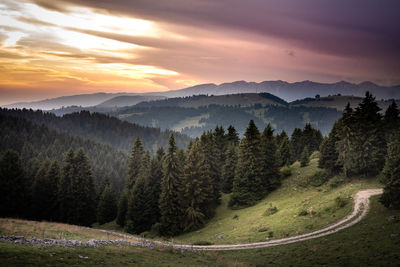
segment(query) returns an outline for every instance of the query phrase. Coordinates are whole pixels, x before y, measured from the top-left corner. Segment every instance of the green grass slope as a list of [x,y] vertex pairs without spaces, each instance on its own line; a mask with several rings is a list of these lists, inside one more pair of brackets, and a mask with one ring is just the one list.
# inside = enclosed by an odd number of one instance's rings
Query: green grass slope
[[[0,243],[0,266],[225,266],[229,267],[236,266],[400,266],[400,221],[387,219],[395,216],[400,219],[400,210],[388,210],[378,202],[378,197],[373,197],[371,204],[371,209],[367,216],[360,223],[332,235],[297,243],[267,248],[238,251],[196,252],[188,252],[182,253],[178,251],[169,249],[150,249],[122,246],[76,247],[38,247],[26,244]],[[2,230],[2,234],[13,234],[13,232],[8,233]],[[31,225],[30,221],[25,221],[25,225]]]
[[[313,231],[322,228],[339,220],[351,212],[353,208],[352,195],[362,189],[381,188],[376,179],[354,179],[334,188],[330,185],[332,181],[317,188],[307,183],[308,177],[320,170],[317,166],[319,160],[316,158],[311,160],[310,165],[302,168],[298,162],[291,166],[292,175],[284,180],[281,188],[273,192],[264,199],[254,206],[239,210],[230,210],[227,205],[230,195],[222,195],[222,204],[216,209],[216,216],[201,229],[176,237],[173,241],[192,244],[200,242],[207,242],[215,244],[227,244],[256,242],[293,236]],[[279,211],[268,216],[271,207],[276,207]],[[335,199],[339,197],[345,202],[343,208]]]

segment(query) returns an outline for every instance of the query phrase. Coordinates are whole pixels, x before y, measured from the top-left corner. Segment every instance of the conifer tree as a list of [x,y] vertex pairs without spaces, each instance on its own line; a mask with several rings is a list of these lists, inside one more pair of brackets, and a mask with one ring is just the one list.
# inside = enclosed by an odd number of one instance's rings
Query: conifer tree
[[121,194],[118,202],[117,219],[116,221],[119,226],[123,227],[125,226],[127,210],[128,208],[128,195],[129,191],[126,189],[124,189]]
[[206,156],[204,160],[204,165],[205,171],[210,178],[210,182],[213,188],[213,201],[215,206],[220,203],[220,196],[221,198],[220,189],[220,182],[221,184],[220,177],[221,179],[219,167],[218,157],[215,145],[215,139],[213,133],[210,131],[207,132],[204,132],[200,138],[200,144],[202,152]]
[[62,173],[58,187],[58,191],[59,217],[59,221],[68,223],[72,223],[72,218],[74,206],[74,202],[73,191],[72,186],[75,175],[75,154],[71,147],[65,156],[64,165],[62,171]]
[[181,223],[183,216],[183,212],[181,206],[180,207],[182,196],[182,174],[177,155],[177,149],[173,134],[171,134],[169,141],[169,146],[163,162],[163,177],[161,183],[161,191],[159,203],[161,217],[160,220],[162,227],[161,231],[165,235],[170,236],[178,234],[182,230]]
[[226,139],[228,143],[232,143],[236,146],[238,145],[240,140],[237,132],[235,128],[231,125],[227,128],[227,130]]
[[106,185],[101,195],[98,203],[97,212],[97,220],[99,224],[103,224],[112,221],[116,218],[117,214],[117,202],[116,193],[111,184],[107,184],[109,185]]
[[295,158],[295,159],[299,160],[300,159],[304,144],[302,142],[302,135],[303,133],[301,129],[299,128],[295,128],[292,133],[290,141],[291,145]]
[[225,163],[223,167],[222,173],[221,184],[221,191],[225,193],[231,193],[232,191],[234,178],[235,176],[235,171],[237,163],[237,147],[233,144],[235,143],[231,143],[228,147],[227,149],[225,159],[226,157]]
[[323,140],[323,139],[322,135],[320,131],[313,128],[312,127],[310,123],[307,123],[304,128],[302,132],[301,143],[301,154],[303,151],[305,146],[308,146],[308,149],[310,153],[319,150],[320,145]]
[[350,103],[347,103],[342,116],[338,122],[338,137],[339,141],[336,142],[336,150],[338,153],[337,165],[342,166],[342,167],[344,173],[348,178],[350,171],[354,168],[355,162],[351,159],[355,156],[351,156],[356,152],[352,150],[352,142],[354,133],[353,128],[355,124],[354,117],[354,110],[351,108]]
[[57,198],[58,190],[58,185],[60,178],[60,168],[57,161],[55,159],[50,165],[50,161],[45,161],[42,165],[37,174],[32,188],[32,200],[33,204],[34,218],[41,220],[53,221],[59,219],[57,218],[58,212]]
[[263,197],[265,193],[263,189],[263,165],[264,167],[261,145],[260,134],[253,120],[251,120],[242,140],[239,147],[238,161],[233,186],[233,192],[229,204],[231,206],[246,206],[254,204],[255,202]]
[[265,128],[261,137],[261,143],[263,155],[263,163],[264,161],[263,169],[263,173],[264,177],[263,181],[263,187],[266,193],[270,192],[280,186],[280,178],[278,157],[277,150],[277,146],[273,132],[274,132],[270,124],[268,124],[266,128]]
[[278,149],[279,165],[280,166],[290,166],[293,162],[293,155],[289,141],[287,135],[284,135],[279,138],[280,140],[281,138],[281,142]]
[[399,129],[400,125],[400,118],[399,116],[400,112],[397,105],[394,99],[387,109],[384,116],[383,120],[386,140],[389,141],[392,135]]
[[11,150],[7,150],[1,157],[0,162],[0,216],[5,217],[11,216],[18,217],[23,217],[26,213],[27,200],[28,190],[29,185],[23,168],[21,160],[17,152]]
[[213,136],[213,140],[215,148],[216,158],[216,169],[218,173],[218,177],[222,177],[222,169],[225,162],[225,158],[226,146],[227,142],[226,140],[225,131],[222,126],[219,127],[217,126],[214,131]]
[[338,173],[340,171],[341,167],[338,163],[338,157],[339,155],[336,149],[336,143],[340,141],[340,139],[338,133],[340,126],[340,122],[336,122],[333,127],[327,138],[325,138],[321,145],[320,151],[321,153],[318,164],[319,168],[323,168],[327,170],[330,174]]
[[[341,133],[341,140],[338,144],[337,150],[339,151],[339,159],[343,165],[343,169],[348,176],[349,173],[356,174],[361,174],[365,176],[375,175],[380,172],[384,164],[385,146],[386,146],[384,136],[382,132],[382,123],[381,116],[379,113],[380,109],[374,97],[368,92],[367,92],[365,97],[354,112],[351,114],[349,121],[345,123],[344,128]],[[342,116],[346,116],[349,114],[345,114]]]
[[164,154],[164,150],[161,146],[157,151],[155,156],[152,159],[150,165],[150,174],[146,190],[146,195],[148,196],[147,205],[147,215],[149,222],[150,226],[154,224],[160,220],[159,200],[161,191],[161,182],[163,175],[163,161],[165,153]]
[[210,205],[212,208],[213,196],[213,189],[210,177],[204,165],[206,155],[203,154],[199,141],[196,141],[193,145],[189,153],[187,162],[184,169],[184,190],[182,202],[182,206],[184,210],[183,231],[190,231],[199,228],[204,222],[209,211]]
[[389,208],[400,209],[400,128],[396,134],[392,136],[391,140],[388,146],[388,153],[386,159],[385,166],[383,170],[384,180],[384,192],[381,197],[380,201],[381,201],[383,205]]
[[128,232],[138,234],[148,229],[152,226],[148,222],[149,219],[147,215],[148,211],[148,198],[151,196],[148,196],[146,191],[149,178],[150,174],[150,157],[147,151],[142,159],[141,168],[140,170],[134,186],[130,191],[128,198],[128,205],[126,219],[126,225],[125,227]]
[[309,155],[310,157],[308,146],[305,146],[303,151],[301,155],[301,163],[300,161],[301,167],[304,167],[308,165],[310,160],[309,159]]
[[131,152],[128,169],[127,186],[128,189],[132,189],[134,185],[139,174],[140,169],[141,167],[142,159],[144,155],[144,151],[141,140],[137,137]]
[[74,199],[73,219],[73,223],[80,225],[89,226],[96,221],[96,191],[95,187],[94,178],[91,168],[90,163],[85,153],[81,147],[76,154],[74,161],[75,163],[75,176],[73,180],[72,186]]

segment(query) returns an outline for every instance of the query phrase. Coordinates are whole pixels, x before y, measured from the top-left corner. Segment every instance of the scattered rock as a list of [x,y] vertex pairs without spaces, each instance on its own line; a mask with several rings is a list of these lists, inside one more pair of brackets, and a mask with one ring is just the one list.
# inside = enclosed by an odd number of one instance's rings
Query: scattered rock
[[89,259],[89,257],[88,256],[84,256],[78,255],[79,258],[84,259]]
[[390,237],[392,238],[396,238],[400,235],[396,233],[397,234],[391,234]]
[[394,221],[398,221],[398,218],[395,216],[389,216],[388,218],[387,216],[387,221],[391,222]]
[[218,239],[223,239],[223,236],[222,235],[218,235],[217,238]]

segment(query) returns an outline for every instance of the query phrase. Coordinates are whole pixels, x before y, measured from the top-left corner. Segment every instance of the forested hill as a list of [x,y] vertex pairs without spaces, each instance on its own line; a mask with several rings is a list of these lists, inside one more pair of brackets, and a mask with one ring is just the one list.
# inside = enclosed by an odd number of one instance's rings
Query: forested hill
[[231,106],[239,106],[244,107],[251,106],[255,104],[266,105],[286,106],[289,104],[287,102],[280,98],[268,93],[245,93],[247,94],[242,94],[212,95],[195,95],[188,97],[182,97],[172,98],[161,100],[144,101],[135,105],[138,107],[168,107],[166,106],[174,107],[178,106],[181,107],[185,107],[196,108],[204,106],[214,105]]
[[44,125],[35,124],[21,117],[9,116],[3,110],[0,114],[0,154],[9,149],[11,149],[19,153],[23,161],[28,177],[34,178],[42,163],[48,159],[51,160],[55,159],[59,162],[63,162],[66,152],[71,148],[75,150],[83,148],[89,159],[95,176],[98,183],[107,177],[118,191],[124,186],[125,177],[127,173],[128,161],[128,155],[111,147],[78,137],[55,131],[50,129]]
[[[53,114],[40,111],[8,109],[0,109],[0,113],[5,115],[24,118],[38,124],[43,124],[56,131],[78,136],[111,146],[122,151],[129,152],[133,144],[134,140],[138,137],[142,140],[145,149],[155,152],[160,147],[166,147],[171,131],[167,130],[163,131],[159,129],[150,127],[142,126],[117,119],[117,118],[98,113],[91,113],[87,111],[82,111],[77,113],[67,114],[59,118]],[[191,138],[175,132],[176,143],[178,147],[185,147]]]

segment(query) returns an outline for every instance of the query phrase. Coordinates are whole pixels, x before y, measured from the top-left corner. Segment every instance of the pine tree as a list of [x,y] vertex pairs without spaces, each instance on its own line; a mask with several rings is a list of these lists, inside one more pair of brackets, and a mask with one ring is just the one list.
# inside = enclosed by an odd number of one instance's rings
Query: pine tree
[[14,217],[23,217],[27,213],[26,209],[27,205],[28,186],[29,186],[22,164],[21,160],[17,152],[9,150],[4,153],[0,159],[0,216],[5,217],[11,216]]
[[265,128],[261,137],[261,143],[263,155],[263,160],[264,164],[263,169],[264,180],[263,187],[266,193],[270,192],[280,186],[280,178],[278,157],[277,150],[277,146],[274,135],[274,131],[269,123],[266,128]]
[[90,163],[85,153],[82,148],[77,151],[74,161],[75,163],[75,176],[72,181],[72,187],[74,200],[73,213],[72,220],[74,224],[89,226],[96,221],[96,193],[93,174],[91,168]]
[[310,156],[308,146],[305,146],[303,151],[301,155],[301,163],[300,161],[301,167],[304,167],[308,165],[310,160],[309,159]]
[[400,128],[394,136],[392,136],[391,141],[388,146],[388,153],[386,159],[385,166],[383,170],[383,173],[385,177],[384,182],[384,192],[381,197],[380,201],[381,201],[383,205],[389,208],[400,209]]
[[64,165],[62,171],[62,173],[58,187],[58,193],[59,217],[59,221],[68,223],[72,223],[72,218],[74,206],[74,202],[73,191],[72,186],[75,175],[75,154],[71,147],[65,156]]
[[347,114],[347,111],[343,116],[347,119],[343,120],[344,124],[341,130],[341,141],[338,142],[337,150],[339,151],[339,160],[343,167],[346,175],[353,174],[361,174],[365,176],[375,175],[380,172],[384,164],[385,147],[386,147],[384,136],[382,132],[382,123],[381,116],[379,113],[380,109],[374,97],[368,92],[367,92],[365,97],[354,112]]
[[395,134],[396,130],[398,130],[400,126],[400,118],[399,116],[400,112],[397,105],[394,99],[387,109],[384,116],[383,121],[385,133],[385,137],[388,142],[390,140],[392,135]]
[[304,148],[303,149],[304,144],[302,142],[302,136],[303,132],[302,131],[300,128],[295,128],[292,133],[290,142],[294,155],[297,160],[299,160],[301,156],[301,154]]
[[216,169],[218,172],[218,177],[222,177],[222,169],[225,162],[225,155],[227,142],[226,139],[225,132],[222,126],[219,127],[217,126],[214,131],[213,136],[213,140],[215,148],[216,162]]
[[121,193],[118,203],[117,219],[116,221],[119,226],[123,227],[125,226],[127,210],[128,208],[128,195],[129,191],[126,189]]
[[351,160],[354,156],[351,155],[355,153],[352,149],[352,142],[354,134],[353,128],[355,124],[354,117],[354,110],[351,108],[350,103],[347,103],[342,116],[338,122],[338,133],[337,133],[339,141],[336,142],[336,150],[338,153],[337,165],[342,166],[344,174],[348,177],[351,169],[353,169],[355,164],[354,160]]
[[127,189],[132,189],[134,185],[139,174],[140,169],[142,161],[144,155],[144,151],[141,140],[137,137],[131,152],[129,164],[128,168]]
[[41,220],[53,221],[58,219],[58,207],[57,203],[58,185],[60,178],[60,168],[56,160],[51,163],[49,161],[45,161],[40,168],[36,176],[32,189],[32,199],[34,215],[34,218]]
[[106,185],[101,195],[98,203],[97,212],[97,220],[99,224],[103,224],[112,221],[116,218],[117,214],[117,200],[116,193],[112,186],[113,185],[107,184],[109,185]]
[[163,175],[163,160],[165,155],[164,150],[161,146],[157,151],[155,156],[152,159],[150,165],[150,174],[149,179],[146,190],[146,193],[148,197],[147,203],[148,209],[147,214],[149,221],[149,225],[152,225],[159,221],[160,219],[159,201],[161,190],[161,182]]
[[294,158],[289,141],[287,135],[284,135],[279,138],[280,140],[281,138],[281,142],[279,146],[277,154],[278,154],[279,160],[279,166],[290,166],[293,162],[293,158]]
[[338,160],[339,154],[336,149],[336,143],[340,141],[339,134],[338,132],[340,127],[340,123],[336,122],[333,127],[327,138],[325,138],[321,145],[320,151],[321,153],[318,164],[319,168],[323,168],[327,170],[330,174],[338,173],[340,170],[342,166],[338,165]]
[[151,196],[148,196],[146,191],[149,178],[150,174],[150,157],[147,151],[142,159],[141,168],[140,170],[134,186],[130,191],[128,198],[128,205],[126,219],[126,229],[128,232],[138,234],[147,230],[152,226],[148,223],[148,219],[149,219],[147,215],[148,211],[148,198]]
[[228,133],[226,135],[226,139],[228,143],[232,143],[236,146],[238,145],[240,140],[237,132],[235,128],[231,125],[227,128]]
[[220,189],[220,182],[221,184],[220,177],[220,168],[223,169],[219,165],[218,156],[217,151],[215,145],[215,139],[213,133],[209,131],[202,134],[200,138],[200,145],[202,152],[206,156],[204,160],[204,165],[205,171],[210,178],[211,183],[213,188],[213,202],[216,207],[220,202],[220,196],[221,198]]
[[265,193],[263,189],[263,165],[264,167],[261,145],[260,134],[253,120],[251,120],[242,140],[239,147],[238,161],[233,186],[233,192],[229,204],[231,206],[246,206],[254,204],[255,202],[263,197]]
[[182,196],[182,175],[177,156],[177,149],[173,134],[171,134],[169,141],[169,146],[163,162],[163,177],[161,183],[161,191],[159,203],[161,217],[162,233],[168,236],[175,235],[181,232],[182,228],[181,225],[181,221],[183,217],[183,212],[181,206],[180,207]]
[[232,191],[234,178],[235,176],[235,171],[237,163],[237,148],[232,142],[228,147],[227,149],[225,159],[226,157],[225,163],[223,167],[222,173],[221,184],[221,188],[222,192],[227,193],[231,193]]
[[208,211],[213,202],[213,189],[210,176],[206,169],[204,164],[206,155],[204,155],[199,142],[197,140],[193,145],[189,153],[187,162],[184,169],[184,190],[182,202],[184,213],[183,227],[184,231],[188,231],[196,229],[203,225],[206,215],[211,212]]

